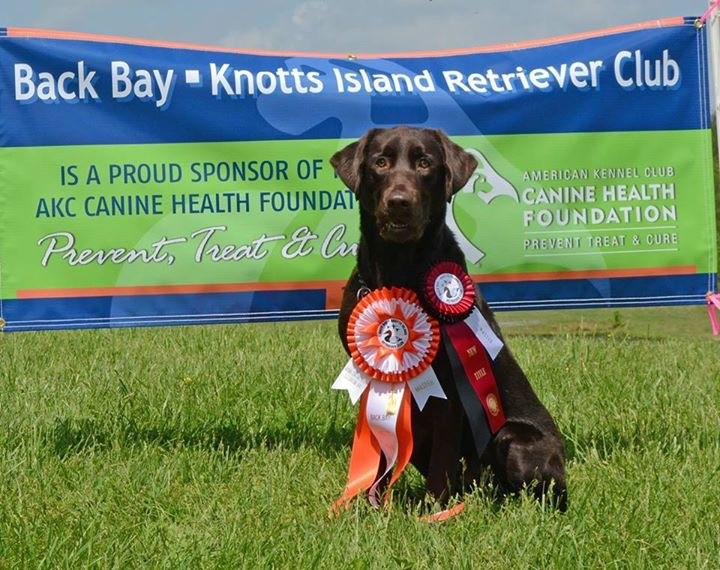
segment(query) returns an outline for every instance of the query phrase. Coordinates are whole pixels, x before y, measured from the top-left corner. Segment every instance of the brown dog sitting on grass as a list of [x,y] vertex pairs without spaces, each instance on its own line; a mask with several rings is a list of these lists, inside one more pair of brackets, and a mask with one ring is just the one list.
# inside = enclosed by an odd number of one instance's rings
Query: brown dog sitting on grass
[[[334,154],[331,163],[339,177],[357,196],[360,212],[360,239],[356,265],[345,287],[339,319],[339,334],[349,353],[346,333],[350,315],[364,292],[392,286],[417,290],[423,273],[434,263],[444,261],[456,262],[467,272],[465,258],[445,220],[447,203],[467,182],[477,166],[476,159],[453,142],[442,131],[407,127],[372,129],[360,139]],[[491,364],[506,421],[481,452],[473,439],[474,428],[465,412],[452,372],[452,364],[444,341],[431,365],[447,398],[430,398],[421,412],[414,400],[412,406],[412,454],[410,461],[426,479],[426,491],[442,503],[478,479],[485,466],[490,466],[501,488],[514,493],[526,487],[531,488],[538,497],[549,494],[552,501],[563,511],[566,507],[566,492],[563,442],[553,420],[534,392],[526,376],[505,344]],[[476,289],[475,303],[494,333],[502,340],[500,329],[487,303]]]

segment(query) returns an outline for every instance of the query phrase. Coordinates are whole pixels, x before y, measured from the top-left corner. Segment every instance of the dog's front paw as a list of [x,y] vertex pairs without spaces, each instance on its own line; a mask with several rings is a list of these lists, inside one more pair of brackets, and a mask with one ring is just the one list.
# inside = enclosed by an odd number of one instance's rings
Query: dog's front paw
[[494,468],[499,481],[505,490],[511,493],[516,493],[524,489],[530,489],[538,499],[550,500],[552,504],[562,511],[567,510],[567,493],[564,462],[564,446],[558,435],[544,433],[530,423],[508,422],[500,431],[495,440],[495,455]]

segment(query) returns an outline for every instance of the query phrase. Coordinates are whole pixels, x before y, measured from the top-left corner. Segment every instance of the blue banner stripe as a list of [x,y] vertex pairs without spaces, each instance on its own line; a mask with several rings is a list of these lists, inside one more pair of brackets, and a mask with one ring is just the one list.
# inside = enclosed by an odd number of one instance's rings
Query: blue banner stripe
[[643,306],[704,303],[706,292],[717,288],[717,274],[696,274],[668,276],[572,280],[532,281],[521,283],[482,283],[481,289],[489,304],[496,310],[507,310],[626,306]]
[[107,327],[202,324],[280,320],[321,317],[328,313],[325,308],[325,290],[300,290],[296,291],[250,292],[198,294],[150,295],[39,299],[4,300],[2,305],[7,331],[24,330],[39,330],[51,328],[100,328]]
[[[705,128],[709,123],[709,110],[700,103],[707,96],[705,31],[688,24],[613,34],[566,43],[507,51],[449,56],[355,60],[311,57],[255,55],[59,39],[0,37],[0,85],[0,108],[3,114],[1,146],[24,146],[356,138],[370,127],[401,123],[442,128],[452,135],[678,130]],[[704,95],[691,102],[679,92],[679,87]],[[593,113],[568,113],[559,111],[593,106]]]
[[[5,331],[81,328],[234,323],[331,318],[337,317],[337,311],[325,310],[326,296],[324,290],[302,290],[199,294],[17,300],[3,300],[3,310],[6,321]],[[715,273],[676,276],[499,283],[482,283],[481,290],[494,310],[518,310],[593,307],[701,304],[708,290],[717,286]]]

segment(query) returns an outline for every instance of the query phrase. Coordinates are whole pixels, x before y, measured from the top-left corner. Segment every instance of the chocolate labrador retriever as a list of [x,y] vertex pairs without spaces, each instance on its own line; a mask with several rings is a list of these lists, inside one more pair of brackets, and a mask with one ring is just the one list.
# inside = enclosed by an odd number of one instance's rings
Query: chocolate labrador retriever
[[[357,196],[360,212],[360,238],[356,265],[344,290],[339,320],[339,333],[347,351],[346,331],[350,314],[358,301],[359,291],[394,286],[417,290],[421,274],[435,261],[455,261],[467,271],[465,258],[445,220],[447,204],[455,193],[466,184],[477,165],[475,158],[453,142],[442,131],[401,126],[387,129],[372,129],[360,139],[334,154],[330,161],[338,176]],[[421,412],[413,401],[412,416],[413,449],[411,462],[425,478],[427,491],[442,504],[477,479],[486,465],[491,467],[501,488],[508,492],[516,492],[526,486],[533,489],[537,496],[548,494],[560,510],[566,509],[566,493],[563,442],[552,418],[537,396],[506,344],[491,365],[498,386],[506,421],[480,455],[473,444],[472,429],[452,378],[451,364],[445,347],[442,343],[432,366],[448,399],[430,398]],[[503,339],[491,309],[477,291],[476,304],[496,334]]]

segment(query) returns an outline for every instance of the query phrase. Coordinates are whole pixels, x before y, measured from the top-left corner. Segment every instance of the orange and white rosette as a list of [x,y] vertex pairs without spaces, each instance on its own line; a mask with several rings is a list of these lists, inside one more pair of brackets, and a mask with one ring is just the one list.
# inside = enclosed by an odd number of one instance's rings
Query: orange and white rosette
[[[422,411],[430,395],[441,398],[446,397],[431,366],[440,344],[440,332],[438,322],[424,311],[416,294],[409,289],[392,287],[373,291],[360,300],[349,319],[347,337],[351,358],[332,386],[333,389],[346,390],[353,404],[361,400],[351,455],[347,484],[342,496],[333,506],[334,510],[346,504],[360,492],[368,490],[370,503],[379,506],[379,490],[387,482],[388,487],[394,483],[409,461],[412,453],[411,394]],[[388,483],[387,478],[392,471],[392,475]]]

